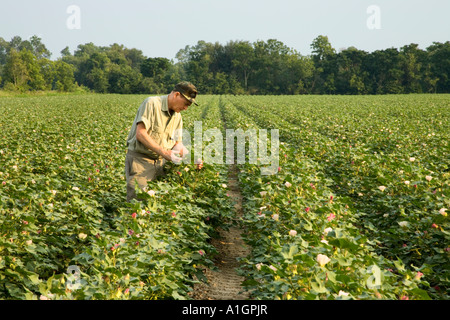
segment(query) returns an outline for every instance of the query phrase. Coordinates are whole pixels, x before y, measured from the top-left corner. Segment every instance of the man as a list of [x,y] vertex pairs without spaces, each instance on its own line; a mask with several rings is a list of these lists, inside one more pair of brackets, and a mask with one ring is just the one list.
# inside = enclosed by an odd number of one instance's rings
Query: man
[[[175,154],[179,152],[181,158],[186,150],[181,143],[182,135],[178,135],[177,141],[174,138],[174,134],[177,129],[182,129],[182,118],[180,112],[187,109],[193,103],[198,105],[195,100],[197,95],[197,90],[195,86],[188,82],[180,82],[174,88],[172,92],[168,95],[147,98],[141,105],[138,110],[129,134],[127,141],[128,150],[125,162],[125,169],[127,185],[127,201],[129,202],[136,197],[135,182],[142,190],[146,187],[148,182],[164,174],[163,167],[165,161],[180,162],[182,159]],[[182,150],[176,152],[174,149]]]

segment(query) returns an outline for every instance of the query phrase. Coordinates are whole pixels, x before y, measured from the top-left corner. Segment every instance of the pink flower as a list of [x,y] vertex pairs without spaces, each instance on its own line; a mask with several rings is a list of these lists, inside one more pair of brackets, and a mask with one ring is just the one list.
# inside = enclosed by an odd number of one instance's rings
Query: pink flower
[[307,213],[310,211],[310,207],[306,207],[305,210]]
[[3,180],[2,185],[6,185],[6,181],[4,181]]
[[330,213],[330,214],[327,218],[327,219],[330,223],[334,218],[335,220],[336,215],[334,213]]
[[417,280],[421,280],[419,279],[423,276],[423,272],[422,274],[420,271],[416,273],[418,274],[415,275],[415,279]]
[[437,226],[434,222],[431,226],[433,228],[439,229],[437,228],[439,228],[438,225]]
[[289,235],[293,237],[297,235],[297,231],[295,230],[290,230],[289,233]]
[[401,297],[400,300],[409,300],[409,297],[404,295],[404,296]]
[[202,250],[199,250],[198,253],[202,256],[206,253]]
[[172,217],[176,217],[176,214],[174,210],[172,213]]
[[137,212],[135,212],[131,215],[133,219],[135,219],[137,214],[135,213]]

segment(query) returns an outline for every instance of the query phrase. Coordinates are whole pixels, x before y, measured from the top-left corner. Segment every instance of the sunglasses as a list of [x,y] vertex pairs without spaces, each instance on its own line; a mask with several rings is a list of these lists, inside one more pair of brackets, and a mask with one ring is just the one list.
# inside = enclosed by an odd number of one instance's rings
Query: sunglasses
[[180,92],[181,95],[191,104],[193,103],[193,99],[197,98],[196,97],[196,93],[191,93],[189,98],[186,94]]

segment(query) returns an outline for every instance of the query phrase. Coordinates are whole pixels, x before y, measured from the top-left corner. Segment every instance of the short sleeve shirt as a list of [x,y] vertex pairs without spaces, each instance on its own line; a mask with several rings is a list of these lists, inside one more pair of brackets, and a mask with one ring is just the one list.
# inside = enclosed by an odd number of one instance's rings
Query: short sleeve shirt
[[158,159],[161,157],[151,150],[146,148],[143,144],[136,139],[137,124],[141,122],[144,124],[148,134],[156,143],[165,149],[172,149],[175,143],[182,140],[182,135],[178,134],[176,139],[175,134],[177,129],[182,130],[183,123],[180,113],[172,112],[168,110],[168,95],[163,96],[153,97],[147,98],[140,106],[138,110],[127,139],[127,146],[129,150],[143,154],[154,160]]

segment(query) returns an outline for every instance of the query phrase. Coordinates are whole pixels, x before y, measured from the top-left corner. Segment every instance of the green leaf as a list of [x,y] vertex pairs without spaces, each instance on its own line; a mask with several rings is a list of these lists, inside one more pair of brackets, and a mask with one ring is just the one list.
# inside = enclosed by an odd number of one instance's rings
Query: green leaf
[[404,272],[405,271],[405,267],[403,263],[399,258],[398,260],[394,261],[394,264],[396,267],[400,272]]
[[352,258],[344,259],[346,258],[340,257],[339,256],[335,258],[338,262],[340,266],[348,266],[352,265],[353,258],[352,260]]
[[292,244],[287,251],[287,247],[284,247],[282,253],[281,251],[282,256],[286,259],[292,260],[294,256],[298,251],[298,247],[297,246]]
[[323,282],[316,278],[317,281],[313,281],[311,282],[311,286],[314,291],[318,293],[325,293],[328,291],[323,283]]
[[330,244],[339,248],[346,249],[347,249],[351,251],[357,251],[358,249],[358,245],[352,242],[345,238],[341,238],[337,239],[334,239],[329,241],[329,245]]
[[421,300],[433,300],[430,297],[427,292],[419,288],[415,288],[411,290],[414,294],[416,296]]
[[38,274],[34,274],[32,275],[28,275],[28,277],[34,285],[38,285],[40,283],[39,276]]

